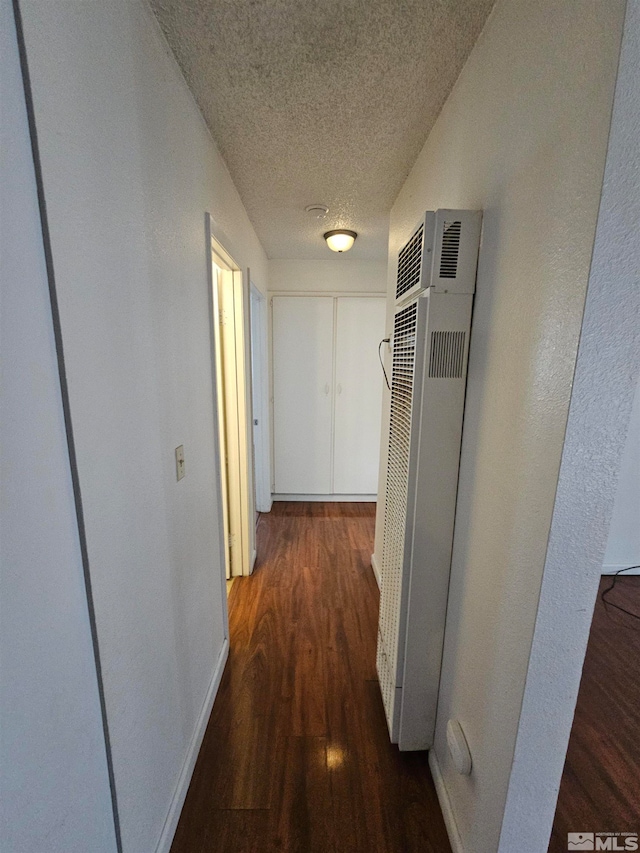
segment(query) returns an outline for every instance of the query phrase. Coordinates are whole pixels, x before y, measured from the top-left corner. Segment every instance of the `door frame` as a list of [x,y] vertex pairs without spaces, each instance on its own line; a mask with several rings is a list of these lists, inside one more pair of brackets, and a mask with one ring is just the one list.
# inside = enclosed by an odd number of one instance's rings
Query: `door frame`
[[[231,577],[251,575],[255,561],[255,540],[253,474],[251,376],[248,367],[250,363],[250,341],[248,316],[249,270],[244,273],[232,256],[214,234],[211,216],[207,213],[205,217],[207,253],[207,274],[210,311],[213,397],[214,401],[214,430],[216,453],[216,476],[220,505],[219,520],[221,547],[224,553],[222,580],[226,595],[226,569],[230,547],[236,548],[235,559],[231,565]],[[235,360],[235,410],[233,428],[237,429],[237,458],[229,458],[228,471],[236,486],[234,494],[236,526],[235,538],[227,549],[227,533],[224,519],[232,513],[223,511],[228,497],[223,488],[222,451],[224,439],[220,433],[220,426],[229,415],[224,410],[224,390],[219,387],[218,380],[219,320],[217,309],[217,278],[214,272],[214,266],[229,271],[233,297],[232,321],[235,344],[232,349]]]
[[[255,508],[257,512],[270,512],[272,508],[270,442],[269,383],[267,299],[254,283],[250,280],[250,310],[252,385],[252,422],[254,456]],[[255,430],[256,418],[261,429]]]

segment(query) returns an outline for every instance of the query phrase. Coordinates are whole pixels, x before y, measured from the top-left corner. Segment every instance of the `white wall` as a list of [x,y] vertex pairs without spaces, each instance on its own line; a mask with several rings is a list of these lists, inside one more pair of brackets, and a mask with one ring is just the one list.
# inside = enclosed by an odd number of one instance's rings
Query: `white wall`
[[286,291],[325,292],[329,291],[350,292],[373,292],[386,293],[387,265],[385,261],[352,260],[347,257],[337,256],[324,261],[314,260],[293,260],[273,259],[268,261],[270,291]]
[[[150,11],[142,0],[90,2],[24,0],[25,35],[31,72],[56,275],[91,572],[124,852],[150,853],[156,849],[172,803],[177,804],[188,780],[188,769],[216,684],[216,669],[225,651],[226,603],[222,585],[216,469],[205,211],[211,211],[215,235],[261,290],[266,290],[266,259],[226,169]],[[187,476],[176,483],[174,448],[184,443]],[[174,809],[162,837],[165,850],[177,813]]]
[[547,850],[599,584],[602,563],[633,398],[640,376],[640,243],[636,237],[640,213],[640,150],[637,144],[640,113],[638,70],[640,63],[640,0],[629,0],[627,12],[598,222],[563,452],[530,659],[499,851],[505,853]]
[[[640,384],[636,390],[623,456],[603,567],[603,573],[612,573],[626,567],[640,565]],[[640,573],[637,569],[626,574],[635,574]]]
[[11,2],[0,0],[1,123],[0,132],[0,336],[2,413],[0,455],[1,470],[0,675],[0,849],[6,853],[115,853],[116,846],[103,732],[68,453],[35,181]]
[[[624,4],[607,0],[499,0],[391,212],[390,254],[392,259],[425,209],[443,207],[483,209],[484,218],[471,346],[455,538],[435,750],[431,754],[446,815],[457,849],[473,853],[491,853],[498,849],[553,508],[582,317],[602,179]],[[445,729],[449,717],[461,720],[475,762],[470,778],[456,775],[446,748]],[[518,850],[539,850],[521,836]],[[376,551],[380,552],[381,515],[379,511]]]

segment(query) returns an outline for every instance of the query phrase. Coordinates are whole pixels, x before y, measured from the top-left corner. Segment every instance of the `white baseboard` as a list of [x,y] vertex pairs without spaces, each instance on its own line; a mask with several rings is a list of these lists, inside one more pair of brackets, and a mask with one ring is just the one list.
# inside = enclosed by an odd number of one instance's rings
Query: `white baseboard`
[[379,590],[381,587],[381,576],[380,571],[375,554],[371,554],[371,565]]
[[377,494],[326,494],[322,495],[316,494],[272,494],[273,501],[335,502],[377,502]]
[[204,703],[198,718],[197,722],[178,781],[155,853],[169,853],[186,796],[200,748],[229,653],[229,640],[225,638]]
[[[621,570],[627,568],[628,564],[622,564],[618,565],[612,564],[605,564],[602,568],[602,575],[612,575]],[[626,571],[622,573],[623,576],[627,576],[640,575],[640,568],[636,568],[629,571]]]
[[254,549],[252,555],[249,574],[253,572],[255,565],[257,557],[257,551],[258,550]]
[[448,835],[453,853],[465,853],[444,781],[435,751],[431,749],[428,754],[429,758],[429,764]]

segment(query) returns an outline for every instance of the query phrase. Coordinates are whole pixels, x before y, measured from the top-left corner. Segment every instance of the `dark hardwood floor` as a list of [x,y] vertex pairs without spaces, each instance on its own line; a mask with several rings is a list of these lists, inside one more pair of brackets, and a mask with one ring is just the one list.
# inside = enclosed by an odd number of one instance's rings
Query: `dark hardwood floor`
[[[567,853],[567,832],[640,832],[640,622],[612,608],[608,607],[598,598],[589,641],[574,721],[564,769],[549,853]],[[640,576],[619,578],[610,600],[636,613],[640,613]],[[610,584],[610,577],[601,581],[601,590]]]
[[374,527],[374,503],[275,503],[271,513],[260,518],[258,526],[258,564],[252,577],[234,581],[230,596],[230,654],[171,850],[175,853],[411,853],[451,853],[425,753],[402,754],[390,744],[375,669],[378,591],[370,565]]

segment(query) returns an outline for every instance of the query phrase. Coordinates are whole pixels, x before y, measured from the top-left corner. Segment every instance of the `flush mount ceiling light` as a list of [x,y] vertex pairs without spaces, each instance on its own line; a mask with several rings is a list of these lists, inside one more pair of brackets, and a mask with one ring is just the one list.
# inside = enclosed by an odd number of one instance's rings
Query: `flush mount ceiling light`
[[344,229],[338,229],[325,232],[324,237],[328,246],[332,251],[341,253],[347,251],[352,247],[357,236],[355,231]]

